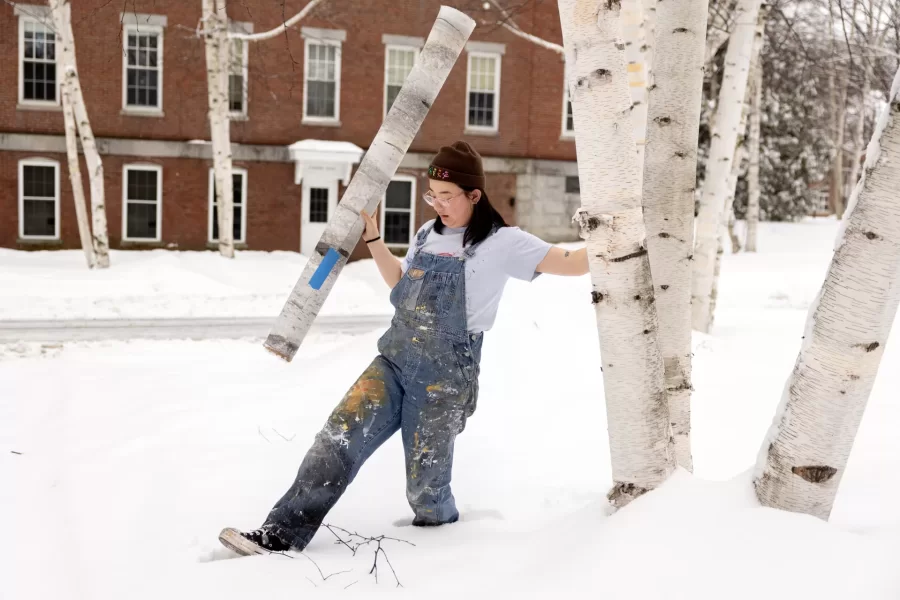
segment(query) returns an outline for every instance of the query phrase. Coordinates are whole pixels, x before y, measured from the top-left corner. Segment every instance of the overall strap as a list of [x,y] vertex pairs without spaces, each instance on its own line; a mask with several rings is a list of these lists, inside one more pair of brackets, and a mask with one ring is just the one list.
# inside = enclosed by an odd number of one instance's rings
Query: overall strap
[[417,235],[415,246],[415,254],[418,254],[421,250],[434,226],[434,222],[433,222],[421,230]]

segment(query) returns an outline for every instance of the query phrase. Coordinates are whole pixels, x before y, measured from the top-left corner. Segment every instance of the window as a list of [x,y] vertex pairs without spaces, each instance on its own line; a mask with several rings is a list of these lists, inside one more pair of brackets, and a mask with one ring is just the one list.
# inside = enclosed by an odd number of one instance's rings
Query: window
[[[233,206],[233,242],[238,243],[246,243],[246,208],[247,186],[247,170],[239,168],[232,168]],[[209,171],[209,241],[218,243],[219,237],[218,208],[216,201],[216,189],[214,173],[212,167]]]
[[385,80],[385,114],[387,114],[397,97],[406,79],[414,66],[418,52],[416,48],[393,46],[386,46]]
[[564,100],[563,129],[563,135],[571,137],[574,133],[574,118],[572,102],[568,97],[568,92],[566,92]]
[[468,58],[467,122],[468,129],[492,131],[497,131],[498,126],[500,68],[500,56],[495,54],[469,52]]
[[328,223],[328,217],[329,193],[329,188],[309,188],[310,197],[309,220],[312,223]]
[[18,174],[19,190],[19,236],[24,239],[37,239],[52,240],[59,239],[59,163],[48,159],[31,159],[20,161]]
[[55,33],[47,26],[35,20],[23,16],[19,19],[20,45],[19,99],[21,103],[55,105],[59,103],[59,89],[57,80],[56,43]]
[[124,45],[125,49],[124,66],[123,108],[131,111],[158,112],[162,111],[162,84],[163,36],[161,27],[146,25],[126,25],[124,31]]
[[329,40],[315,41],[307,38],[306,49],[304,94],[304,120],[313,121],[337,121],[339,117],[340,95],[341,48],[339,43],[334,43]]
[[127,241],[161,241],[161,184],[162,168],[155,165],[126,165],[124,172],[123,195],[123,239]]
[[565,179],[565,192],[568,194],[580,194],[580,180],[578,176],[567,176]]
[[248,44],[243,40],[237,39],[232,41],[229,71],[229,110],[232,117],[245,117],[247,113],[247,77],[248,55]]
[[381,213],[381,230],[385,243],[390,246],[410,246],[414,232],[416,179],[412,177],[404,176],[396,176],[388,185]]

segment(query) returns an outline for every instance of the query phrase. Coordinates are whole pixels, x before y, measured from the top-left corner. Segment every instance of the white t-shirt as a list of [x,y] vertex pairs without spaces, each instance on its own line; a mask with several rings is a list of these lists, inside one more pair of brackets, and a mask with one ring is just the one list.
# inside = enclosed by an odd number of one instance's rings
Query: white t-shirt
[[[536,267],[545,258],[552,245],[516,227],[502,227],[477,247],[473,256],[465,261],[465,280],[467,311],[467,330],[474,333],[486,331],[492,327],[506,282],[510,277],[531,282],[537,275]],[[421,251],[432,254],[459,257],[463,251],[462,244],[465,228],[452,228],[444,227],[442,235],[432,228]],[[406,272],[416,251],[414,242],[402,262],[402,273]],[[419,231],[433,225],[433,220],[426,223]]]

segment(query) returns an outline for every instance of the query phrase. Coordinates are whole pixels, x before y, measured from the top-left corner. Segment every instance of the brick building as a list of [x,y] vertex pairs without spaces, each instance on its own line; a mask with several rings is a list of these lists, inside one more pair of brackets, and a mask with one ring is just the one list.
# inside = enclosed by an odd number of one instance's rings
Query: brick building
[[[289,33],[266,41],[236,44],[231,79],[232,137],[235,173],[235,236],[239,249],[308,251],[314,245],[362,153],[374,137],[436,17],[441,2],[429,0],[328,0]],[[218,235],[214,217],[203,41],[195,35],[202,5],[198,0],[134,0],[126,5],[98,0],[77,0],[72,8],[77,57],[86,104],[103,158],[110,243],[113,248],[207,249]],[[400,248],[408,244],[417,227],[435,213],[420,199],[428,184],[424,171],[435,150],[460,138],[469,142],[485,156],[490,201],[508,220],[550,241],[578,239],[570,218],[579,203],[575,150],[565,98],[562,57],[495,27],[477,27],[388,189],[381,216],[384,239]],[[0,2],[0,247],[27,249],[80,247],[67,168],[54,42],[43,0],[29,0],[14,6]],[[302,8],[306,0],[286,0],[284,4],[258,0],[229,3],[231,26],[246,31],[266,31]],[[562,41],[556,2],[545,0],[531,3],[515,17],[522,28],[551,41]],[[492,18],[477,1],[449,2],[478,20]]]

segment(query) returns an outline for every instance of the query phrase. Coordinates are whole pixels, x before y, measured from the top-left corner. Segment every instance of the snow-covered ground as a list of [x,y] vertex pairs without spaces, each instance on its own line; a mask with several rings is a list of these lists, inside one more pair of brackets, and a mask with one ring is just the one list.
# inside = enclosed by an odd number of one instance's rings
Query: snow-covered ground
[[[382,544],[406,591],[439,598],[467,591],[481,597],[597,597],[721,599],[897,598],[900,593],[896,564],[900,543],[900,487],[891,474],[900,472],[900,407],[894,399],[900,376],[897,342],[889,344],[830,523],[757,506],[748,475],[798,350],[806,309],[822,280],[837,224],[833,220],[762,226],[759,255],[726,256],[715,331],[695,339],[694,452],[697,474],[678,473],[659,490],[608,517],[604,495],[611,481],[602,390],[591,385],[600,362],[587,279],[541,277],[532,285],[511,281],[495,329],[486,336],[479,408],[457,443],[453,485],[463,520],[453,526],[424,530],[408,527],[412,517],[405,503],[403,460],[398,438],[391,439],[368,463],[327,521],[368,536],[386,535],[416,544],[387,540]],[[258,342],[150,342],[73,344],[0,352],[0,529],[7,535],[0,548],[1,598],[28,599],[297,598],[326,589],[361,595],[400,593],[384,556],[379,559],[378,583],[370,573],[372,548],[352,554],[323,529],[305,554],[234,559],[215,539],[222,526],[255,528],[290,482],[302,456],[330,410],[373,355],[378,332],[355,337],[310,335],[291,365],[271,357]],[[357,264],[360,280],[376,282],[372,263]]]
[[[0,248],[0,320],[29,319],[177,318],[200,317],[276,317],[306,264],[306,258],[298,253],[282,252],[237,252],[234,261],[223,260],[216,252],[111,251],[111,269],[94,271],[87,269],[82,251],[23,252]],[[375,269],[365,263],[347,264],[320,314],[384,314],[392,311],[383,282]]]

